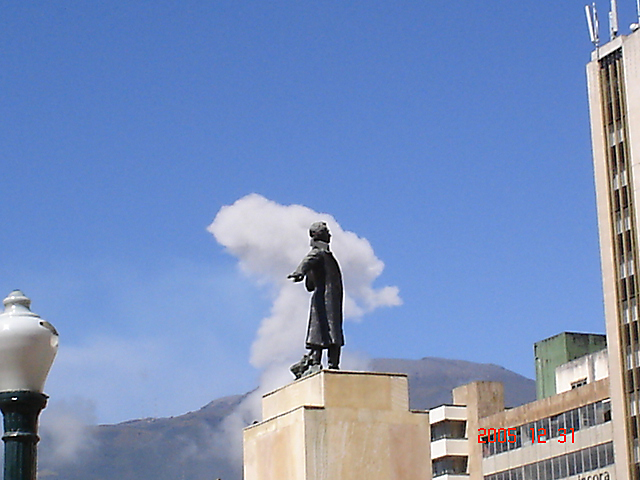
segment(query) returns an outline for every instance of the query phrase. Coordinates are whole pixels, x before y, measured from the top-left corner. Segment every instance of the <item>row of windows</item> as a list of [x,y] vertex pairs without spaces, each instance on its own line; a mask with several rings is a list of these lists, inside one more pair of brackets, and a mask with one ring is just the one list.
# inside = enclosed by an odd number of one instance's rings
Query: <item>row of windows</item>
[[466,422],[457,420],[444,420],[446,421],[439,422],[431,426],[431,441],[434,441],[442,439],[465,439]]
[[614,463],[613,442],[598,445],[574,452],[545,460],[489,475],[484,476],[484,480],[557,480],[605,467]]
[[[635,281],[638,268],[625,261],[637,246],[632,240],[637,238],[633,223],[634,213],[629,185],[633,183],[629,175],[624,175],[627,170],[628,145],[626,127],[626,102],[624,89],[618,80],[624,76],[622,50],[618,49],[600,61],[600,83],[605,105],[603,121],[607,127],[605,131],[608,145],[607,154],[607,164],[610,174],[610,201],[614,209],[615,243],[616,266],[618,277],[617,287],[620,321],[622,325],[621,341],[626,349],[624,388],[628,394],[626,399],[628,415],[627,426],[631,437],[637,440],[639,427],[637,396],[640,389],[640,372],[638,368],[639,332],[637,307],[635,301],[639,287]],[[625,209],[629,210],[630,226],[627,226]],[[640,473],[636,466],[634,478],[640,478]],[[634,302],[630,307],[627,302]]]
[[[624,95],[618,78],[622,73],[622,56],[620,51],[616,51],[601,61],[601,80],[603,99],[606,106],[603,119],[607,141],[607,162],[610,175],[610,197],[613,214],[612,220],[615,234],[614,239],[618,282],[617,283],[618,298],[620,302],[620,312],[622,324],[628,327],[623,333],[623,341],[628,345],[638,342],[637,329],[629,329],[628,324],[639,318],[636,302],[637,288],[635,275],[637,270],[633,256],[634,246],[632,228],[632,220],[633,214],[630,183],[628,168],[625,124],[626,120],[625,116]],[[627,391],[632,391],[637,387],[631,378],[631,382],[627,381]]]
[[468,458],[465,456],[447,456],[433,461],[432,466],[433,477],[436,477],[447,474],[456,475],[462,475],[467,473],[467,466]]
[[616,182],[616,177],[619,172],[624,172],[626,164],[625,149],[622,144],[626,136],[624,130],[624,115],[625,111],[621,86],[619,81],[622,59],[621,51],[616,51],[601,61],[601,89],[605,106],[603,122],[605,126],[605,132],[609,149],[607,157],[610,170],[613,175],[612,186],[614,190],[624,186],[628,182]]
[[[607,399],[564,412],[558,415],[547,417],[531,423],[515,427],[515,441],[512,442],[514,429],[509,429],[511,433],[511,438],[504,438],[508,434],[503,430],[496,439],[494,432],[487,432],[489,436],[481,438],[483,445],[483,457],[487,457],[534,444],[532,434],[535,433],[535,442],[545,441],[564,435],[570,436],[572,428],[574,433],[579,430],[611,421],[611,408],[609,399]],[[567,441],[571,442],[571,438]]]

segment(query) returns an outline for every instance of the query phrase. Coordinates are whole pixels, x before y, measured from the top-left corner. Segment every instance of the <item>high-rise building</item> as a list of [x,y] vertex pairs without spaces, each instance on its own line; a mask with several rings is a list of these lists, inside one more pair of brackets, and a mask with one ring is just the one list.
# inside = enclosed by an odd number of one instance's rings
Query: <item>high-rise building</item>
[[640,330],[638,304],[640,292],[640,107],[640,30],[625,36],[616,36],[609,42],[595,50],[587,67],[593,155],[596,189],[606,327],[609,358],[610,384],[617,480],[640,480]]

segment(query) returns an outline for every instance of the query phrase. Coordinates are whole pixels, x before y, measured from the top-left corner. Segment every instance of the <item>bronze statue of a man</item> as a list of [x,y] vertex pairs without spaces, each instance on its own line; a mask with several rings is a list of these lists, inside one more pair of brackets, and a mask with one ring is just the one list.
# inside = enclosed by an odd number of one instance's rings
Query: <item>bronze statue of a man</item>
[[297,378],[305,374],[307,370],[313,371],[321,369],[322,349],[328,349],[328,364],[330,369],[338,369],[339,365],[341,348],[344,344],[342,324],[343,320],[343,291],[342,276],[338,263],[329,248],[331,235],[325,222],[314,222],[309,229],[311,249],[294,272],[287,277],[298,283],[304,279],[307,291],[313,292],[311,302],[306,341],[306,346],[310,351],[300,362],[292,367],[292,371]]

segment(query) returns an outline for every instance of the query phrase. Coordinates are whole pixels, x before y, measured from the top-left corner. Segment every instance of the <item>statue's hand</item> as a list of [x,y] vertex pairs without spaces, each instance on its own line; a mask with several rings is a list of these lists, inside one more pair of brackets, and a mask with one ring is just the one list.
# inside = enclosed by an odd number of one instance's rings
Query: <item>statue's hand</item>
[[300,273],[293,273],[287,276],[289,277],[286,278],[290,278],[293,279],[294,282],[299,282],[303,280],[304,279],[304,275]]

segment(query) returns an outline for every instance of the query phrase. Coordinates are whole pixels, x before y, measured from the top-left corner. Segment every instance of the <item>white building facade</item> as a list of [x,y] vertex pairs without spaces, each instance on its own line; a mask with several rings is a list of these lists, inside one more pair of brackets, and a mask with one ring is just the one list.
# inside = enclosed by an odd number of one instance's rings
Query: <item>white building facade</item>
[[640,186],[640,31],[629,35],[617,37],[594,51],[587,69],[594,169],[595,176],[604,301],[609,358],[612,413],[615,426],[614,437],[618,480],[640,480],[640,446],[638,442],[640,427],[640,338],[638,296],[640,288],[638,275],[640,210],[637,197]]

